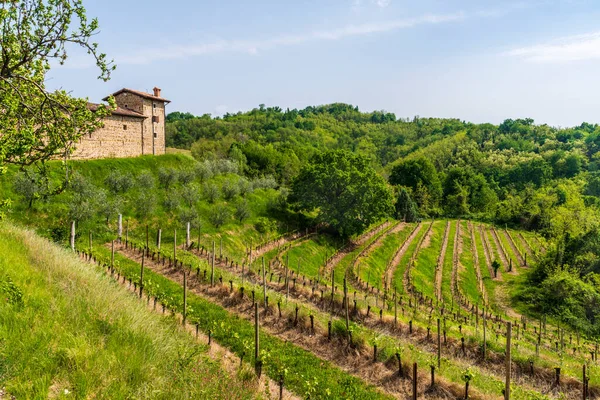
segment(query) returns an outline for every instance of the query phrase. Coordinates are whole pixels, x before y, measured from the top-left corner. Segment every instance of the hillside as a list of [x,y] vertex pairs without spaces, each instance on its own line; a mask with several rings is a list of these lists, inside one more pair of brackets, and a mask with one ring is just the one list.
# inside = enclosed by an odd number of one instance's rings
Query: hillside
[[[350,109],[338,114],[335,108],[325,111],[317,109],[295,117],[327,121],[328,130],[302,125],[296,130],[321,132],[313,142],[309,132],[278,141],[277,115],[288,115],[267,110],[220,119],[183,117],[168,124],[206,124],[220,130],[210,139],[200,138],[187,154],[70,162],[68,187],[58,194],[46,195],[59,185],[65,173],[58,162],[49,163],[49,182],[36,179],[35,171],[11,169],[0,177],[0,197],[12,200],[9,217],[68,247],[71,223],[75,221],[75,248],[90,269],[99,267],[163,313],[186,314],[186,320],[236,358],[260,365],[263,376],[299,397],[391,398],[416,393],[429,399],[459,398],[469,380],[471,398],[483,399],[499,397],[505,373],[508,322],[512,324],[513,395],[523,399],[580,398],[584,389],[594,396],[600,393],[600,377],[592,367],[584,381],[580,370],[598,351],[595,266],[597,205],[587,193],[595,168],[590,160],[573,177],[559,176],[548,170],[537,185],[529,161],[546,160],[538,148],[517,151],[473,143],[473,130],[482,128],[452,120],[398,121],[388,115],[382,121]],[[338,147],[359,131],[384,133],[392,124],[415,142],[401,157],[386,163],[349,144],[351,151],[319,152]],[[260,356],[253,354],[255,306],[260,313]],[[510,163],[493,170],[495,158],[512,154]],[[343,219],[355,230],[349,236],[336,228]],[[571,143],[575,153],[590,141],[587,137]],[[418,364],[417,387],[413,388],[413,363]],[[430,129],[419,139],[419,124]],[[533,132],[543,128],[520,121]],[[306,199],[326,202],[315,208]],[[274,125],[267,131],[263,115]],[[508,204],[514,212],[506,219]],[[393,145],[382,143],[381,152]],[[377,207],[370,215],[365,208]]]
[[3,299],[0,305],[0,386],[6,394],[18,398],[207,398],[257,398],[261,388],[256,386],[253,380],[245,380],[242,372],[237,377],[234,369],[226,367],[220,356],[211,355],[208,347],[201,344],[177,325],[175,319],[159,316],[122,288],[110,281],[102,271],[78,260],[74,255],[39,237],[29,230],[18,228],[7,222],[1,222],[0,227],[0,290]]

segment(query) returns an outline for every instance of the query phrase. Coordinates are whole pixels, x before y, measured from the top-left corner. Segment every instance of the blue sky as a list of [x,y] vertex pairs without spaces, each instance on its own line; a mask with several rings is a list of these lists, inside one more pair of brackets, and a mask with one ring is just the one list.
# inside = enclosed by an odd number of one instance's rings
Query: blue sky
[[499,123],[506,118],[532,117],[538,122],[558,126],[571,126],[583,122],[600,122],[600,1],[582,0],[499,1],[495,0],[308,0],[300,1],[254,0],[146,1],[84,0],[90,16],[98,17],[102,31],[96,37],[103,52],[116,61],[117,69],[108,83],[97,80],[98,72],[84,55],[74,50],[66,66],[53,68],[49,74],[48,88],[65,88],[75,95],[95,101],[123,87],[149,91],[155,86],[162,87],[163,96],[172,100],[167,111],[186,111],[200,115],[248,110],[261,104],[293,108],[336,102],[351,103],[366,111],[383,110],[393,112],[399,117],[452,117],[470,121]]

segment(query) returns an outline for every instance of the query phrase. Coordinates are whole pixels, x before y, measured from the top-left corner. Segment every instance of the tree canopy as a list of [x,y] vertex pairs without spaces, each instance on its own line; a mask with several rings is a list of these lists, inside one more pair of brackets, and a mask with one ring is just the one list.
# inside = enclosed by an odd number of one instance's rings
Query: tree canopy
[[81,46],[94,60],[100,71],[99,79],[108,80],[114,67],[98,49],[98,45],[91,41],[99,26],[96,19],[88,20],[81,0],[22,0],[3,2],[0,6],[0,49],[0,102],[2,110],[0,121],[0,168],[5,170],[7,164],[15,164],[24,169],[32,166],[37,168],[44,183],[45,161],[59,157],[66,157],[73,149],[73,145],[83,135],[93,132],[101,125],[103,117],[109,113],[113,103],[108,106],[100,106],[94,113],[89,109],[86,100],[73,97],[65,90],[46,91],[45,81],[52,62],[63,63],[67,60],[67,45]]
[[392,194],[385,181],[369,164],[366,158],[346,151],[330,151],[315,155],[307,165],[303,167],[298,175],[291,183],[291,195],[290,200],[299,208],[309,212],[315,210],[317,214],[317,220],[330,226],[343,236],[348,236],[360,233],[370,225],[386,217],[391,215],[393,205]]

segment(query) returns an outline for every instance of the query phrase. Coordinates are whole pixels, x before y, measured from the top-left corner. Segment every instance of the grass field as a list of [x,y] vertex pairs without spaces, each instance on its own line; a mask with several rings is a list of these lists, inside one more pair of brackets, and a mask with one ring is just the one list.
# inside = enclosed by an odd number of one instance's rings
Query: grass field
[[172,319],[161,317],[147,310],[142,303],[107,279],[103,274],[82,263],[70,253],[38,237],[30,231],[17,228],[5,222],[0,224],[0,288],[3,300],[0,304],[0,387],[17,398],[156,398],[173,399],[196,398],[255,398],[259,394],[252,378],[246,382],[228,374],[219,363],[207,357],[205,346],[199,344]]

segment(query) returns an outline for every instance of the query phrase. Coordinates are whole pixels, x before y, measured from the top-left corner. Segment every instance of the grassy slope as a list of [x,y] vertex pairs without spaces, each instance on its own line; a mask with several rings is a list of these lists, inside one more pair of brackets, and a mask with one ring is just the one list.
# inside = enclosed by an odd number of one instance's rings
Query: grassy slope
[[415,251],[420,240],[426,233],[428,227],[428,223],[424,223],[420,230],[414,238],[414,239],[408,247],[407,250],[401,259],[395,271],[394,270],[393,282],[399,294],[405,294],[404,288],[403,281],[405,271],[412,256]]
[[151,313],[135,298],[104,277],[100,272],[81,263],[72,255],[30,232],[2,223],[0,229],[0,284],[10,278],[23,294],[23,305],[0,301],[0,386],[5,386],[8,393],[20,398],[64,397],[68,391],[78,398],[251,398],[255,396],[254,390],[231,377],[224,379],[220,365],[208,359],[202,346],[198,346],[190,335],[181,330],[172,320]]
[[474,260],[472,252],[472,241],[469,229],[466,221],[461,221],[462,245],[462,252],[460,256],[460,262],[463,267],[458,276],[458,283],[462,293],[466,296],[470,303],[480,304],[481,306],[483,297],[479,290],[479,286],[474,265]]
[[384,288],[382,282],[382,278],[385,273],[388,264],[396,251],[402,244],[413,228],[414,224],[406,224],[399,232],[387,234],[380,243],[380,245],[375,247],[368,256],[360,261],[362,265],[360,271],[361,279],[368,282],[370,286],[378,287],[382,292]]
[[421,249],[418,256],[416,265],[412,272],[413,282],[416,288],[426,296],[435,299],[435,273],[437,264],[437,260],[442,246],[443,234],[445,229],[445,225],[444,221],[437,221],[433,224],[432,233],[429,245]]
[[450,221],[450,228],[448,234],[448,245],[447,245],[442,274],[442,297],[443,301],[448,305],[446,306],[453,304],[453,299],[451,285],[451,281],[453,262],[453,254],[457,221]]
[[[231,217],[225,225],[216,228],[208,222],[216,206],[224,205],[233,216],[236,203],[242,196],[226,201],[222,198],[211,204],[202,197],[193,206],[202,221],[201,230],[201,244],[205,247],[212,247],[212,240],[216,241],[218,250],[221,237],[223,240],[223,254],[232,257],[241,258],[245,252],[246,247],[252,243],[256,246],[278,235],[277,229],[267,234],[258,233],[254,226],[259,217],[268,217],[275,227],[278,223],[267,214],[268,202],[276,196],[276,191],[272,189],[259,189],[245,195],[251,214],[242,224]],[[168,191],[157,186],[151,190],[134,187],[124,194],[117,195],[123,199],[122,211],[125,226],[129,220],[129,238],[145,239],[145,224],[150,225],[150,241],[154,242],[158,228],[162,228],[162,241],[164,245],[172,244],[174,229],[178,230],[179,244],[185,237],[185,226],[179,219],[180,210],[167,211],[162,203],[168,192],[179,191],[183,185],[179,183]],[[10,169],[8,174],[0,176],[0,197],[13,199],[12,218],[35,227],[38,233],[48,237],[55,236],[54,239],[67,245],[69,225],[66,215],[71,195],[68,191],[52,198],[48,202],[36,201],[32,210],[27,209],[21,200],[12,190],[12,180],[16,170]],[[160,156],[145,156],[134,158],[73,161],[71,165],[72,173],[82,175],[98,188],[107,189],[104,181],[113,169],[124,173],[131,172],[134,177],[145,171],[150,172],[154,177],[158,186],[158,172],[162,168],[174,168],[180,170],[192,170],[197,163],[194,159],[182,154],[169,154]],[[104,242],[114,238],[117,230],[116,212],[107,225],[103,217],[96,217],[91,220],[79,222],[77,230],[79,244],[87,243],[88,232],[92,229],[96,242]],[[149,191],[156,195],[156,208],[150,217],[146,219],[136,216],[136,197]],[[226,174],[213,177],[207,181],[221,187],[225,181],[237,181],[240,176],[233,174]],[[57,169],[58,163],[50,163],[53,177],[63,173]],[[191,238],[194,242],[198,242],[198,228],[192,228]],[[194,184],[202,189],[203,182],[196,178]],[[180,209],[189,209],[181,199]],[[108,193],[108,201],[115,199],[115,195]]]

